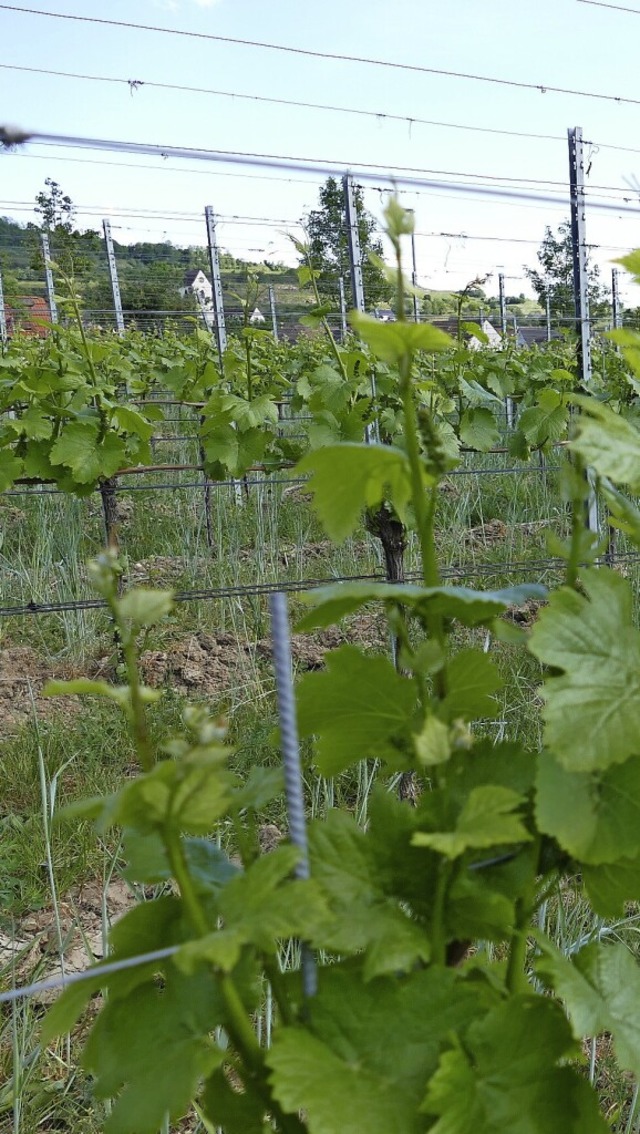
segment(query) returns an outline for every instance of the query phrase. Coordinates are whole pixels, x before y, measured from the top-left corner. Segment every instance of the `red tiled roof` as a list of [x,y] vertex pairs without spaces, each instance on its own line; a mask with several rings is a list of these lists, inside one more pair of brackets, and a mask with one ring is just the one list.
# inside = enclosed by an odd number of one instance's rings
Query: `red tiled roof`
[[48,333],[48,328],[41,323],[51,324],[51,319],[47,302],[43,297],[31,296],[22,296],[17,298],[14,305],[5,305],[5,309],[8,335],[12,335],[16,331],[35,337],[46,337]]

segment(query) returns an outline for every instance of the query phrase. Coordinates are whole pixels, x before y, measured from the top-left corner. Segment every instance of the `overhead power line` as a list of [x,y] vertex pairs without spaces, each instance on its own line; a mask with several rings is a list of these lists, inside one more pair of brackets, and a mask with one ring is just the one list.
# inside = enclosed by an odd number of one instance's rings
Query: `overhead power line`
[[0,63],[0,69],[86,81],[102,82],[127,86],[132,94],[144,87],[155,89],[207,95],[247,101],[360,116],[380,120],[399,122],[411,128],[415,125],[435,127],[534,140],[553,141],[566,143],[566,138],[559,135],[544,134],[420,118],[413,115],[401,115],[385,111],[372,110],[259,95],[146,80],[68,72],[12,64]]
[[[282,169],[319,176],[336,176],[348,172],[343,163],[320,161],[295,157],[168,146],[104,139],[25,132],[13,127],[0,126],[0,145],[9,148],[32,141],[44,145],[74,147],[195,160],[216,163]],[[566,197],[520,190],[510,187],[434,180],[430,177],[406,175],[405,169],[411,171],[412,167],[387,167],[376,164],[354,163],[351,168],[355,170],[359,180],[374,183],[386,174],[392,185],[401,185],[409,188],[444,189],[453,194],[468,192],[480,196],[557,205],[566,208]],[[591,208],[600,211],[638,214],[640,206],[592,201]],[[487,179],[489,175],[465,175]],[[520,179],[522,183],[535,184],[537,182]],[[562,184],[542,181],[536,184]]]
[[[303,162],[310,172],[317,172],[317,166],[323,170],[330,166],[334,171],[343,170],[343,163],[335,159],[318,159],[280,154],[186,149],[182,147],[164,147],[146,143],[134,143],[41,134],[21,135],[12,138],[7,128],[0,127],[0,144],[11,145],[34,140],[43,145],[70,147],[94,146],[98,148],[113,148],[123,151],[153,153],[165,158],[169,156],[194,156],[202,160],[207,158],[224,160],[230,158],[257,159],[282,163]],[[396,173],[421,174],[437,177],[467,178],[498,183],[508,188],[510,184],[560,188],[564,188],[567,182],[559,180],[436,169],[369,162],[354,162],[351,167],[355,170],[377,170],[387,172],[392,178]],[[592,184],[588,186],[591,194],[597,189],[627,195],[623,199],[628,200],[629,189],[616,186]],[[380,187],[380,191],[387,192],[389,187]],[[19,204],[24,202],[4,202],[10,204]]]
[[428,74],[442,77],[462,79],[518,89],[534,91],[542,94],[553,93],[640,106],[640,100],[611,94],[555,86],[547,83],[533,83],[473,73],[456,71],[363,56],[321,51],[262,41],[213,34],[98,17],[56,12],[0,3],[0,9],[20,13],[95,25],[124,28],[164,34],[211,42],[216,42],[273,51],[310,58],[367,65],[414,73]]
[[640,9],[628,7],[616,4],[606,3],[601,0],[577,0],[579,2],[602,8],[620,11],[633,14],[640,15]]

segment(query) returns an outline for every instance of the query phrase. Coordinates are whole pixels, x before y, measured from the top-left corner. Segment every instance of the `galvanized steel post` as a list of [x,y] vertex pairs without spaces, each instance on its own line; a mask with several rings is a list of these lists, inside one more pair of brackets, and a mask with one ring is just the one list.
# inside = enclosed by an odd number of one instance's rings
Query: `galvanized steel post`
[[109,274],[113,298],[115,323],[118,334],[123,334],[125,329],[121,296],[118,277],[117,267],[109,219],[103,219],[103,228],[107,258]]

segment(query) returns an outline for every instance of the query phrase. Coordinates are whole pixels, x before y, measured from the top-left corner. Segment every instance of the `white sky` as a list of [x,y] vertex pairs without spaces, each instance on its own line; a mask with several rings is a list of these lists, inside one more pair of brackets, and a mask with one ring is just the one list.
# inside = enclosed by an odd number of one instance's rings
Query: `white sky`
[[[317,159],[344,168],[360,165],[379,165],[381,186],[391,166],[409,166],[451,180],[482,175],[502,179],[542,179],[556,184],[526,188],[568,198],[567,126],[581,125],[590,145],[592,192],[611,205],[625,194],[639,213],[588,212],[587,239],[608,283],[612,259],[640,243],[640,202],[627,183],[640,171],[639,107],[579,96],[521,90],[474,81],[287,54],[258,48],[48,18],[0,8],[0,64],[133,80],[177,84],[248,95],[322,103],[414,118],[556,136],[557,140],[537,140],[241,100],[218,95],[140,88],[131,94],[128,85],[49,76],[0,68],[0,121],[40,132]],[[636,62],[640,16],[592,7],[574,0],[538,0],[536,5],[497,0],[481,6],[471,0],[351,0],[324,0],[323,4],[283,0],[112,0],[108,6],[93,0],[41,0],[50,12],[109,18],[498,77],[640,99]],[[220,246],[245,258],[293,260],[284,232],[315,204],[321,177],[31,144],[18,153],[0,155],[0,214],[33,221],[32,204],[47,175],[57,180],[78,206],[77,224],[99,229],[102,216],[111,216],[114,238],[123,242],[169,238],[178,244],[204,244],[203,205],[211,203],[219,217]],[[531,291],[522,276],[524,263],[532,264],[546,224],[554,227],[568,215],[568,206],[451,195],[443,190],[403,193],[404,202],[416,210],[418,277],[424,287],[459,289],[476,274],[494,273],[486,290],[497,293],[497,272],[506,272],[508,294]],[[622,276],[622,299],[636,306],[640,292]],[[371,211],[380,215],[381,193],[369,188],[364,196]],[[234,217],[269,218],[273,223],[238,221]],[[468,239],[428,234],[466,232]]]

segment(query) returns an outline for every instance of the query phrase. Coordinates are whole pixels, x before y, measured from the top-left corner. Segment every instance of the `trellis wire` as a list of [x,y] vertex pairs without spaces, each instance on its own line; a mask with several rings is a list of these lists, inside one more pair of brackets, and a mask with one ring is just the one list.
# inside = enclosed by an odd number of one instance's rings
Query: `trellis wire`
[[0,1003],[12,1002],[22,998],[30,998],[49,991],[63,989],[70,985],[93,979],[98,976],[109,975],[144,964],[172,957],[179,950],[180,946],[171,946],[140,955],[124,958],[118,961],[109,962],[75,973],[68,973],[55,976],[18,988],[13,988],[0,993]]
[[[267,596],[279,591],[294,593],[338,583],[364,581],[387,582],[385,575],[381,572],[351,576],[332,576],[322,579],[295,580],[242,586],[214,588],[175,593],[174,602],[200,601],[238,597],[252,597]],[[565,567],[565,560],[549,557],[530,561],[504,561],[441,569],[441,577],[449,579],[460,579],[507,574],[517,574],[525,577],[551,571],[560,571]],[[107,609],[107,604],[99,599],[81,599],[50,603],[31,603],[9,607],[0,607],[0,617],[46,614],[93,609]],[[640,562],[640,553],[630,552],[616,556],[616,563],[631,564]],[[407,581],[420,581],[422,576],[410,572],[406,577]]]

